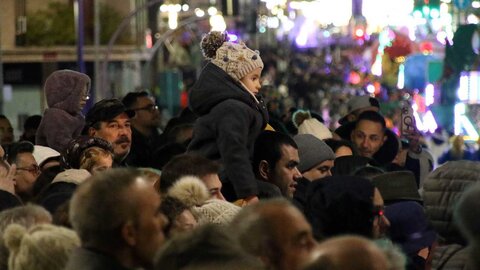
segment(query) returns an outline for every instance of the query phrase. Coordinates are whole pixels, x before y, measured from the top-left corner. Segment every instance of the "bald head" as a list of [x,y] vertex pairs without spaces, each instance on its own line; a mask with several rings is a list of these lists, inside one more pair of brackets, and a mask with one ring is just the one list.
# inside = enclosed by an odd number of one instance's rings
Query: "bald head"
[[321,243],[316,250],[317,259],[303,270],[339,270],[343,269],[356,270],[363,270],[367,269],[372,270],[384,270],[388,269],[388,264],[387,259],[382,251],[372,242],[365,238],[354,236],[344,236],[340,237],[335,237]]

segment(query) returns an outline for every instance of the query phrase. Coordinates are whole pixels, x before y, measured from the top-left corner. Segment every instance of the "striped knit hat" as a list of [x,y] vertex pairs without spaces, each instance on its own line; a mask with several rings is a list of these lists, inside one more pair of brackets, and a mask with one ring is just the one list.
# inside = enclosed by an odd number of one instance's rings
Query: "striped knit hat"
[[237,44],[228,41],[228,34],[225,32],[212,31],[204,36],[201,42],[202,51],[204,56],[208,59],[210,59],[212,63],[219,67],[237,81],[238,81],[257,68],[262,68],[263,70],[264,65],[259,55],[259,51],[254,51],[249,48],[243,43]]

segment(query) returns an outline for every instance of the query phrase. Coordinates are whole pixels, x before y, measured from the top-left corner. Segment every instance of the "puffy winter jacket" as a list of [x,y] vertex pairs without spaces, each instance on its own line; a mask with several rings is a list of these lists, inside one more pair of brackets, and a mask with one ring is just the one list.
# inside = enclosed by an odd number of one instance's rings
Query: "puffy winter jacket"
[[423,194],[424,206],[427,216],[438,233],[441,239],[439,247],[434,250],[432,266],[432,269],[468,269],[467,264],[468,253],[465,250],[466,243],[458,229],[453,222],[453,212],[455,204],[468,186],[480,180],[480,162],[461,160],[463,161],[450,161],[439,167],[429,174],[424,184]]

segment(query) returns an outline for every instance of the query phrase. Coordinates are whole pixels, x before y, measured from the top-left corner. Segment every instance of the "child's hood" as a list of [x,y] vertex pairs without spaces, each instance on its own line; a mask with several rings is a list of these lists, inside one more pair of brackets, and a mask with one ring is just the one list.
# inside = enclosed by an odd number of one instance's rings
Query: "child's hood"
[[202,115],[206,114],[215,106],[221,102],[228,99],[235,99],[250,105],[254,108],[256,107],[256,103],[252,96],[248,92],[247,90],[237,83],[226,73],[218,67],[213,64],[209,63],[205,67],[196,83],[191,89],[189,98],[190,102],[190,109],[198,115]]
[[87,93],[89,92],[91,81],[88,75],[70,70],[61,70],[53,72],[47,79],[44,88],[47,103],[49,108],[55,108],[67,111],[72,114],[75,114],[79,112],[79,104],[83,94],[83,90],[86,85],[87,89]]

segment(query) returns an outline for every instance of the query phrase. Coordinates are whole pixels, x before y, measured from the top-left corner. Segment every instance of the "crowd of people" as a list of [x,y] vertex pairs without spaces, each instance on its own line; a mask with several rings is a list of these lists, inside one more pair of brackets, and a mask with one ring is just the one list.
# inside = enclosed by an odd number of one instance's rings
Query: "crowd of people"
[[309,110],[292,109],[280,117],[263,101],[261,79],[264,64],[258,52],[241,43],[230,42],[226,33],[210,32],[201,41],[202,52],[208,61],[189,93],[189,107],[170,120],[160,133],[161,115],[155,99],[147,92],[131,92],[120,98],[99,100],[83,117],[82,110],[89,97],[90,77],[72,70],[54,71],[46,81],[44,89],[48,107],[41,117],[31,117],[19,142],[15,140],[7,118],[0,118],[2,146],[0,165],[0,269],[272,269],[284,270],[343,269],[401,270],[406,269],[477,269],[480,240],[478,233],[479,163],[461,155],[462,146],[439,166],[419,131],[413,130],[398,135],[388,127],[377,99],[369,95],[353,95],[346,104],[347,111],[339,120],[336,130],[324,124],[321,115]]

